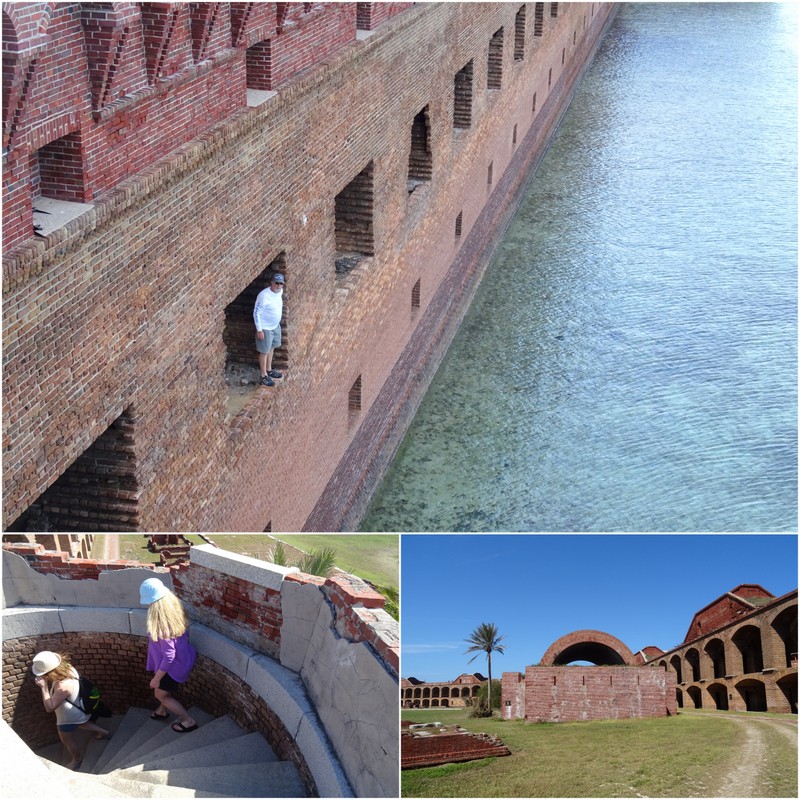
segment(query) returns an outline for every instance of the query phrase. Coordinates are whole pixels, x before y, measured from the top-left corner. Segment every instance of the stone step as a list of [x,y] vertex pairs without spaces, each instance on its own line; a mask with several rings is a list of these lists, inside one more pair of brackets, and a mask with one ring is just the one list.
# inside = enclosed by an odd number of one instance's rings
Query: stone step
[[165,786],[194,788],[197,792],[209,792],[215,796],[225,794],[243,798],[247,797],[274,798],[305,797],[305,790],[295,767],[291,762],[279,761],[265,763],[236,765],[234,769],[228,770],[213,766],[146,771],[121,770],[113,776],[125,779],[145,781]]
[[69,770],[59,764],[40,756],[42,762],[53,777],[57,781],[58,793],[51,793],[45,796],[56,798],[93,798],[126,797],[126,793],[115,787],[104,786],[95,776]]
[[[91,773],[95,765],[101,756],[110,744],[111,740],[97,740],[92,737],[88,741],[80,770],[81,773]],[[97,724],[109,730],[112,734],[112,738],[116,733],[123,719],[123,715],[116,715],[109,718],[104,718],[97,721]]]
[[146,721],[131,737],[127,746],[116,755],[112,760],[107,763],[102,771],[106,773],[118,768],[141,763],[145,755],[173,742],[177,739],[191,737],[214,719],[211,715],[199,709],[193,708],[189,711],[198,723],[199,729],[189,734],[181,734],[171,730],[171,724],[178,720],[173,714],[168,721],[153,720],[149,718],[149,713]]
[[191,751],[195,749],[235,739],[245,735],[246,731],[239,726],[227,715],[210,721],[191,733],[181,734],[168,730],[171,737],[157,749],[144,754],[144,759],[137,761],[128,761],[119,764],[117,768],[130,768],[140,765],[145,758],[162,758]]
[[150,711],[141,708],[131,707],[124,715],[113,737],[97,760],[93,768],[94,773],[104,772],[106,766],[127,744],[130,738],[148,718]]
[[199,796],[193,788],[160,785],[144,781],[130,779],[122,777],[119,773],[115,772],[92,777],[96,785],[104,788],[110,792],[131,798],[169,797],[178,798],[193,798]]
[[278,762],[277,756],[260,733],[251,733],[246,735],[196,748],[172,755],[158,757],[157,753],[152,754],[154,758],[133,769],[145,771],[158,770],[167,770],[205,766],[223,766],[253,763]]

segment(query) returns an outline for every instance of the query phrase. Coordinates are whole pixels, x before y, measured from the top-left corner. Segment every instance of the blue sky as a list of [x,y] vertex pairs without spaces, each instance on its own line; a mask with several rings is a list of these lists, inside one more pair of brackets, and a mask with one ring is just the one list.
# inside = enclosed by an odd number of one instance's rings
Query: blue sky
[[563,635],[579,629],[597,629],[619,637],[634,653],[651,643],[666,650],[682,642],[695,612],[740,583],[758,583],[777,596],[798,588],[798,539],[792,535],[648,535],[406,534],[401,537],[401,675],[429,681],[449,681],[463,672],[486,672],[483,655],[469,665],[464,641],[480,622],[494,622],[505,637],[506,653],[492,655],[493,678],[503,671],[521,671],[539,661],[550,644]]

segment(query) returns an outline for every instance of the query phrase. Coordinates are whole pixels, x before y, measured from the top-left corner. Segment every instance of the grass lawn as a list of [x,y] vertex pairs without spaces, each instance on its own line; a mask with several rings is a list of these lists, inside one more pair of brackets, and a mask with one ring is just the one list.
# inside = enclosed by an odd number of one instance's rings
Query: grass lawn
[[[404,797],[621,797],[652,796],[669,797],[710,796],[732,765],[731,758],[741,743],[745,730],[722,717],[709,719],[686,713],[668,718],[529,725],[521,720],[470,719],[465,711],[402,711],[402,718],[420,722],[439,720],[444,724],[459,724],[468,730],[485,732],[499,736],[512,752],[510,757],[485,759],[464,764],[403,771],[402,792]],[[797,797],[797,764],[776,764],[775,793],[764,795]],[[785,756],[786,745],[777,749]]]

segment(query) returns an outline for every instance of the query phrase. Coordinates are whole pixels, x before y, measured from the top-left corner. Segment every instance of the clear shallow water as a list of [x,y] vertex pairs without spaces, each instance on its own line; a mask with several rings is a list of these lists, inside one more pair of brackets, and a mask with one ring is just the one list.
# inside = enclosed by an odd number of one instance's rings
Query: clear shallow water
[[399,451],[362,524],[362,530],[421,531],[787,531],[797,527],[797,217],[796,10],[792,4],[713,4],[623,5],[578,90],[560,128]]

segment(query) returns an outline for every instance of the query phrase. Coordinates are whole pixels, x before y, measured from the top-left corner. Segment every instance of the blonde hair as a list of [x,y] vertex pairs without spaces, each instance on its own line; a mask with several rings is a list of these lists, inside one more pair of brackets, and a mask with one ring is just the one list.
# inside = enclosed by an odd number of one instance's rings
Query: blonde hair
[[148,606],[147,621],[147,628],[150,638],[154,641],[177,638],[184,634],[188,627],[189,622],[181,601],[169,591],[166,595]]
[[59,656],[61,660],[58,666],[43,675],[48,681],[57,682],[76,678],[77,672],[70,662],[71,654],[61,652],[54,653]]

